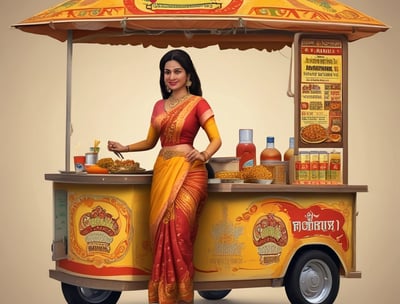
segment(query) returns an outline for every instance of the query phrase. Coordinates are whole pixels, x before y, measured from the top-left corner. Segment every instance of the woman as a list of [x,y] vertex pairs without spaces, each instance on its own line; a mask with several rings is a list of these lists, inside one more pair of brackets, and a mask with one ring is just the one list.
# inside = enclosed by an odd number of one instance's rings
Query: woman
[[[193,303],[194,294],[193,287],[194,268],[193,263],[193,244],[195,239],[198,215],[207,196],[207,172],[205,164],[221,145],[221,140],[212,109],[202,96],[201,83],[191,59],[187,53],[181,50],[171,50],[164,55],[159,63],[160,73],[160,86],[163,98],[154,105],[149,131],[145,140],[125,146],[113,141],[108,141],[108,149],[112,151],[127,152],[148,150],[154,147],[160,138],[162,148],[154,165],[150,202],[150,235],[154,257],[152,273],[149,283],[149,302],[162,304]],[[208,145],[201,153],[192,146],[200,127],[204,128],[209,140]]]

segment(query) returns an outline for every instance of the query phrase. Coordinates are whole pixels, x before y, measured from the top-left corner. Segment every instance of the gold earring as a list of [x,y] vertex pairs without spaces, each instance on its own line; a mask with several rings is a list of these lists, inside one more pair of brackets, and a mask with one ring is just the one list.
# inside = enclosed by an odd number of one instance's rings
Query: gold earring
[[188,93],[190,93],[190,87],[192,84],[192,83],[189,78],[186,83],[186,88]]

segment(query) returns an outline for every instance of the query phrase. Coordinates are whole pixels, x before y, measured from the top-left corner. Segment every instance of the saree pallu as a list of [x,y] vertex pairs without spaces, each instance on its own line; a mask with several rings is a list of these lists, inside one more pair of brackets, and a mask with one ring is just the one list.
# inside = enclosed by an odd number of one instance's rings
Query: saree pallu
[[177,156],[169,158],[159,155],[156,161],[153,174],[150,213],[150,234],[153,247],[153,267],[152,274],[149,284],[149,302],[162,304],[193,303],[193,278],[194,274],[193,259],[193,245],[197,231],[197,220],[202,206],[207,196],[207,173],[204,163],[197,161],[193,163],[187,162],[184,156]]

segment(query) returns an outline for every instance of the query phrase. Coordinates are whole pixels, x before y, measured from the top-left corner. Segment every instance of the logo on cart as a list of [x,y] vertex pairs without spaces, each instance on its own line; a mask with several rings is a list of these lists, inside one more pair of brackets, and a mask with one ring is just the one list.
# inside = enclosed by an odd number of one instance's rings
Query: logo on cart
[[283,220],[271,213],[260,217],[255,223],[253,229],[253,242],[257,249],[260,259],[260,264],[267,264],[279,262],[279,259],[282,251],[282,247],[286,245],[288,241],[288,236],[286,226]]
[[125,255],[129,253],[128,248],[130,247],[133,231],[131,221],[131,212],[125,202],[118,198],[111,196],[89,195],[82,195],[70,192],[68,197],[69,207],[69,238],[68,255],[74,259],[100,268],[107,264],[110,264],[122,259]]
[[114,236],[118,235],[120,228],[117,219],[112,218],[112,214],[108,213],[105,209],[100,206],[97,206],[90,212],[83,214],[80,219],[79,224],[79,231],[81,235],[85,237],[88,252],[100,252],[111,253],[110,245],[112,242]]
[[349,240],[343,228],[345,224],[345,219],[344,214],[336,210],[319,205],[314,205],[308,208],[303,208],[287,203],[281,203],[282,210],[287,212],[291,219],[293,236],[300,239],[312,237],[326,236],[331,238],[341,245],[341,246],[346,252],[349,248]]

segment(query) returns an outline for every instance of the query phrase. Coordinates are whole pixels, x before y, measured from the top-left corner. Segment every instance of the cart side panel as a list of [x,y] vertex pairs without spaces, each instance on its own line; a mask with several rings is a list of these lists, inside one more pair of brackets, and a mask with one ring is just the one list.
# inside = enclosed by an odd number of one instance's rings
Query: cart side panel
[[354,196],[348,193],[344,194],[305,194],[283,194],[219,193],[211,193],[200,220],[199,231],[195,247],[196,281],[216,281],[233,280],[274,279],[284,277],[286,270],[291,259],[299,248],[309,245],[322,245],[331,248],[338,256],[345,270],[352,269],[353,263],[353,228]]
[[88,185],[54,184],[55,193],[66,193],[68,218],[66,222],[68,232],[67,243],[67,258],[57,259],[56,265],[57,270],[83,277],[116,280],[127,280],[131,281],[148,279],[151,269],[151,252],[148,231],[148,216],[142,216],[148,214],[149,185]]

